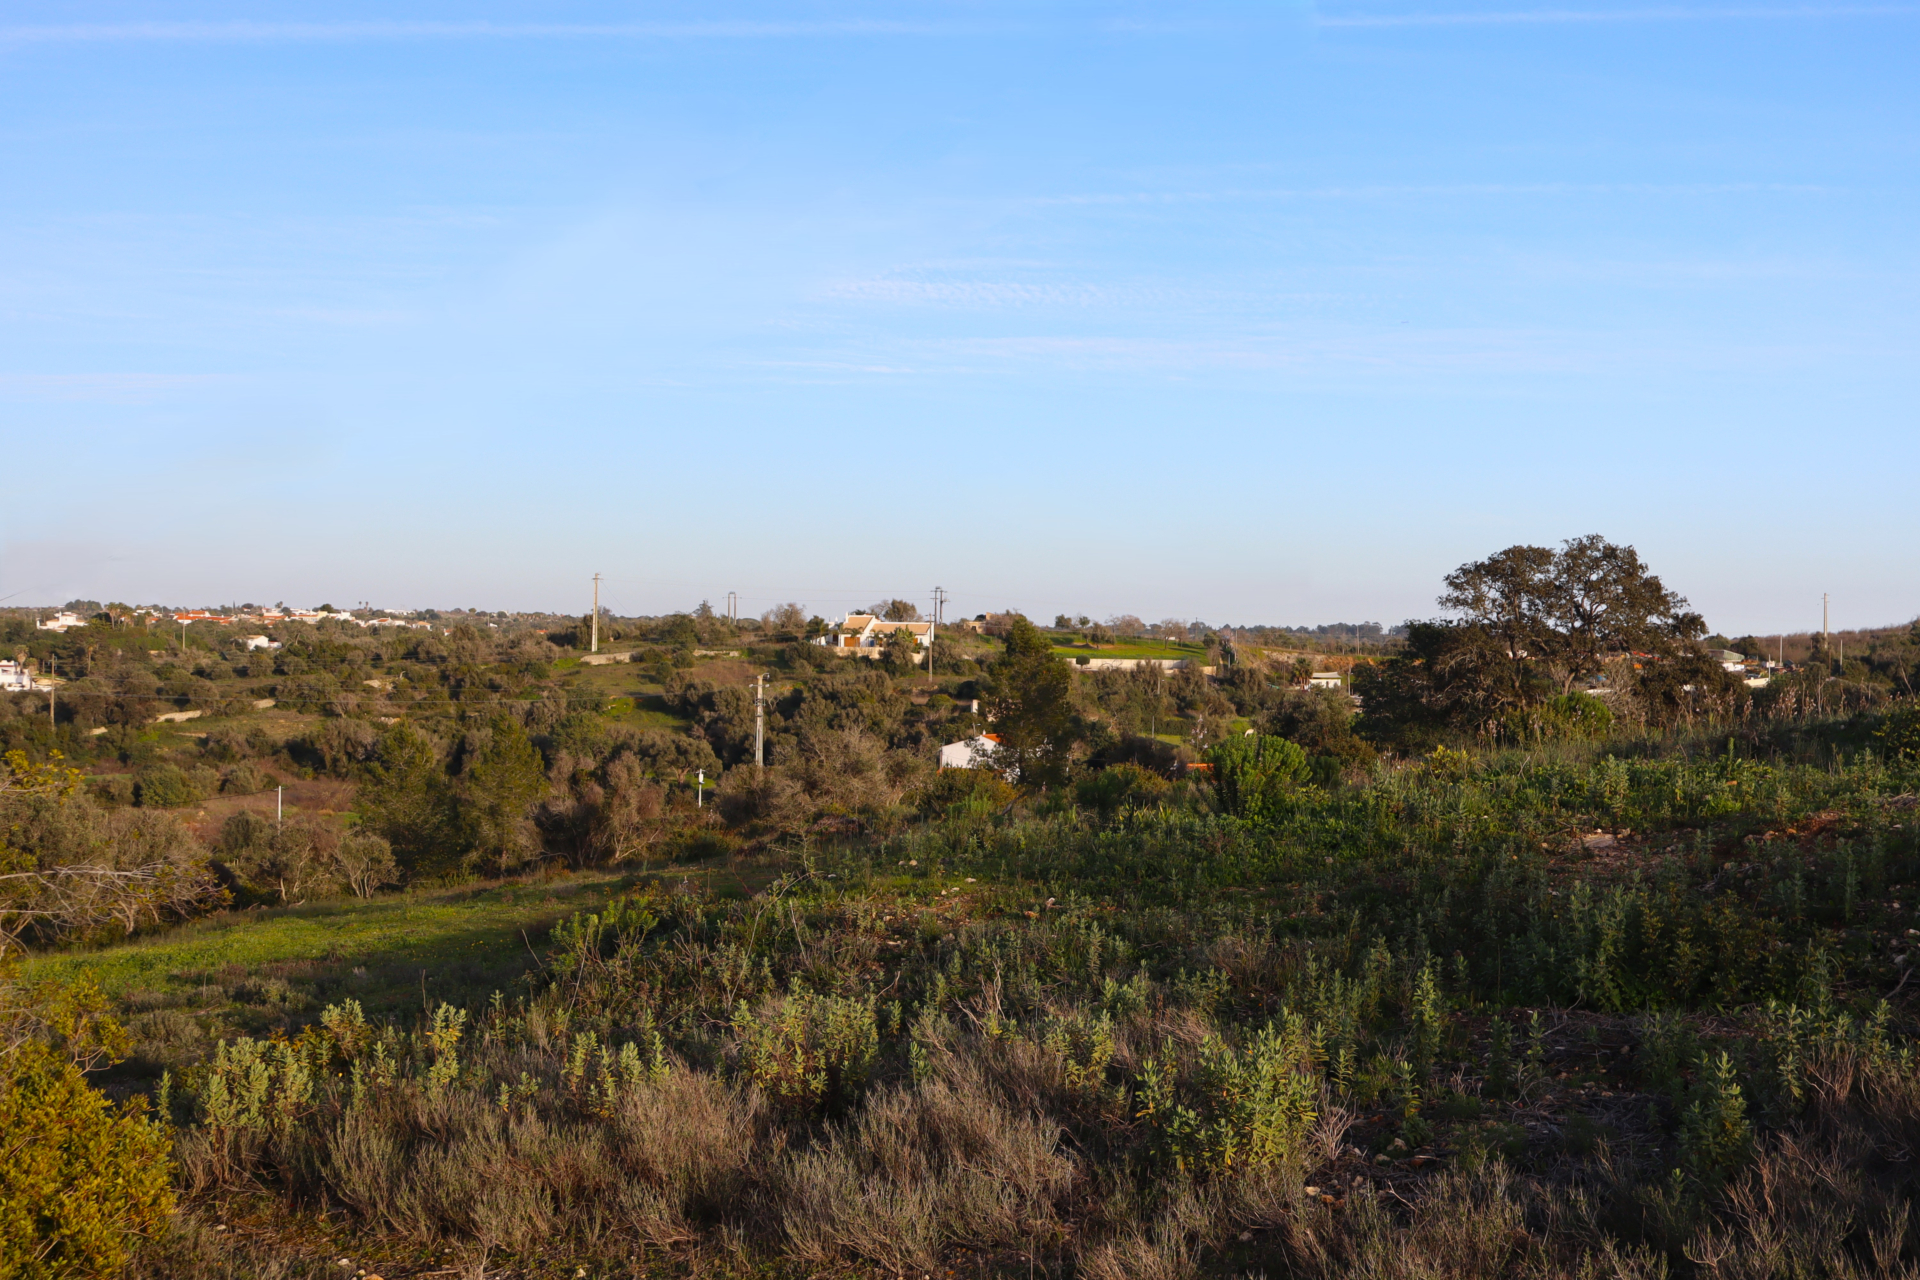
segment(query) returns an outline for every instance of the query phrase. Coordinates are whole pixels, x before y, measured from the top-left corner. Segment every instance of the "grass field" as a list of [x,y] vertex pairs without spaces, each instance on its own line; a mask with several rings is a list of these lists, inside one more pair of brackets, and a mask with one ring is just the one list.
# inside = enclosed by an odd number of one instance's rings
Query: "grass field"
[[1133,659],[1192,659],[1204,657],[1204,648],[1197,645],[1155,641],[1124,641],[1109,645],[1096,645],[1056,638],[1054,642],[1056,652],[1063,656]]
[[205,1058],[217,1041],[237,1034],[296,1033],[329,1004],[356,999],[369,1015],[410,1024],[439,1002],[479,1010],[499,991],[509,1000],[528,993],[528,978],[548,951],[551,927],[578,910],[599,910],[610,898],[648,879],[689,879],[724,896],[752,892],[759,877],[710,864],[641,871],[602,870],[402,892],[365,900],[343,898],[280,909],[224,913],[109,947],[34,955],[21,966],[20,977],[31,983],[92,977],[134,1034],[134,1057],[101,1076],[101,1085],[115,1094],[150,1090],[163,1067],[175,1071]]
[[[596,871],[566,876],[404,892],[364,901],[348,897],[286,908],[223,913],[160,934],[98,949],[45,954],[28,958],[21,975],[29,981],[92,978],[130,1018],[137,1040],[196,1041],[237,1030],[293,1029],[310,1021],[324,1005],[351,996],[372,1012],[410,1018],[427,1002],[447,1001],[477,1008],[497,990],[512,995],[525,990],[522,979],[546,948],[546,935],[556,921],[580,909],[593,909],[649,873]],[[655,875],[714,877],[712,869],[678,868]]]

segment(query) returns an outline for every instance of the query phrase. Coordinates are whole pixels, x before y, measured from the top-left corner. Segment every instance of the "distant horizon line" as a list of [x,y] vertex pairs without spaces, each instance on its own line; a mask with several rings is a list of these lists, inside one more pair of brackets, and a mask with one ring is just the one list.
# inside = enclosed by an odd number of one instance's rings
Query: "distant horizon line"
[[[345,616],[360,612],[396,617],[417,616],[428,613],[481,617],[569,619],[585,618],[589,614],[536,609],[490,610],[432,606],[403,609],[375,608],[357,605],[347,608],[333,607],[332,612]],[[1390,624],[1375,621],[1308,624],[1252,623],[1207,623],[1200,618],[1168,619],[1142,625],[1152,629],[1172,620],[1183,626],[1200,626],[1212,631],[1268,630],[1310,633],[1318,629],[1380,627],[1383,639],[1392,638],[1395,631],[1421,619],[1409,619]],[[240,605],[230,604],[187,606],[143,604],[124,606],[136,612],[216,612],[222,609],[272,609],[303,612],[325,612],[321,605],[305,608],[289,605]],[[1827,634],[1840,637],[1892,631],[1920,624],[1920,614],[1908,620],[1865,626],[1834,627]],[[698,609],[684,609],[652,614],[623,614],[604,607],[601,614],[611,621],[638,621],[695,615]],[[27,605],[0,603],[0,617],[16,613],[56,613],[72,609],[78,600],[63,604]],[[1794,631],[1744,632],[1746,636],[1758,639],[1789,639],[1822,634],[1818,627]],[[1732,632],[1717,629],[1710,634],[1731,640],[1737,638]],[[970,621],[981,615],[957,615],[949,622]],[[1051,625],[1029,616],[1044,629],[1053,629]],[[1088,626],[1105,626],[1106,621],[1093,619]],[[725,614],[715,610],[712,617],[725,618]],[[756,621],[757,615],[741,615]]]

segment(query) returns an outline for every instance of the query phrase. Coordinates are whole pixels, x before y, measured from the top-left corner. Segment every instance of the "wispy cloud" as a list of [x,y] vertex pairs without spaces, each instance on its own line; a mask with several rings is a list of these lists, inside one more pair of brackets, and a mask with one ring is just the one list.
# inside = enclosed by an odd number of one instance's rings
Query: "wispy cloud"
[[1365,28],[1684,22],[1742,20],[1796,20],[1875,17],[1900,17],[1920,15],[1920,8],[1912,5],[1839,5],[1695,7],[1658,7],[1610,9],[1555,9],[1436,12],[1321,14],[1312,19],[1316,27]]
[[737,21],[602,23],[508,23],[484,21],[401,21],[297,22],[227,21],[48,24],[0,27],[0,44],[74,42],[271,42],[468,39],[760,39],[792,37],[962,34],[980,29],[952,25],[873,20],[777,22]]
[[1081,284],[1052,284],[997,281],[925,281],[890,279],[874,279],[839,282],[826,288],[828,298],[913,305],[952,305],[974,307],[1012,307],[1036,305],[1103,306],[1122,300],[1112,288]]
[[1373,184],[1303,188],[1237,189],[1209,191],[1062,194],[1027,198],[1023,203],[1034,205],[1167,205],[1187,203],[1223,203],[1236,201],[1353,200],[1399,197],[1621,195],[1688,196],[1757,193],[1812,194],[1830,192],[1835,188],[1814,184],[1728,182],[1724,183],[1518,183]]
[[87,401],[123,404],[149,402],[165,394],[234,384],[237,379],[229,375],[140,373],[88,373],[66,374],[0,373],[0,398],[69,401]]
[[[961,36],[1034,30],[1033,23],[920,22],[874,19],[818,21],[721,20],[668,22],[500,22],[483,20],[265,21],[165,21],[0,25],[0,45],[106,42],[253,43],[453,40],[576,39],[764,39],[878,36]],[[1317,14],[1308,19],[1314,26],[1330,28],[1374,28],[1891,17],[1920,15],[1920,6],[1901,4],[1840,4],[1832,5],[1669,7]],[[1113,20],[1094,24],[1099,30],[1147,35],[1173,31],[1242,30],[1248,24],[1222,21],[1165,23]]]

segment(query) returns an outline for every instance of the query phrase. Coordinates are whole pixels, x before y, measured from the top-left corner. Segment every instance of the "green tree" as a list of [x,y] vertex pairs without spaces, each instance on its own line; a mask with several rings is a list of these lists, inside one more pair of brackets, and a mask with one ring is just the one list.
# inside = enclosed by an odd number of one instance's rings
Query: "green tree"
[[529,811],[548,791],[542,760],[519,722],[501,713],[491,720],[486,742],[465,769],[461,787],[461,809],[469,834],[470,858],[502,870],[525,864],[538,852],[537,840]]
[[1070,674],[1065,664],[1055,657],[1052,643],[1025,618],[1016,614],[1009,625],[1003,655],[990,666],[981,706],[1000,741],[994,766],[1027,788],[1043,789],[1065,783],[1074,747],[1085,735],[1085,726],[1072,702]]
[[277,823],[247,809],[228,817],[215,844],[219,859],[254,893],[273,896],[283,904],[305,896],[309,892],[330,887],[331,874],[322,851],[323,834],[308,822],[300,819]]
[[355,802],[365,830],[386,839],[403,865],[415,871],[443,867],[452,860],[457,831],[449,784],[432,740],[404,720],[387,727],[376,742]]
[[1517,545],[1449,573],[1440,604],[1487,637],[1484,655],[1515,664],[1545,664],[1566,694],[1580,678],[1600,673],[1607,656],[1630,651],[1669,656],[1684,652],[1706,631],[1703,619],[1647,569],[1631,546],[1613,545],[1598,534],[1565,541],[1560,549]]
[[910,672],[915,664],[915,656],[919,648],[918,641],[912,633],[904,629],[897,629],[888,634],[882,645],[882,660],[894,672]]

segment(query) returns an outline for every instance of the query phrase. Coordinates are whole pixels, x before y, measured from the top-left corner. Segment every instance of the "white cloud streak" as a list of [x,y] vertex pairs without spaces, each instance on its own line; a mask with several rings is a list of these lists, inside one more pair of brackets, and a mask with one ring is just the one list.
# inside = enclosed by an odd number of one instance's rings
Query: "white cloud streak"
[[119,42],[219,43],[396,41],[465,39],[474,40],[627,38],[632,39],[753,39],[848,36],[943,35],[972,33],[974,28],[890,21],[781,22],[743,21],[604,23],[507,23],[483,21],[400,21],[308,22],[217,21],[55,24],[0,27],[0,44]]
[[1526,25],[1665,23],[1677,22],[1757,20],[1812,20],[1841,18],[1904,17],[1920,15],[1920,7],[1908,5],[1809,5],[1801,6],[1669,7],[1583,10],[1563,9],[1516,10],[1381,14],[1317,14],[1312,24],[1326,28],[1381,28]]
[[[164,21],[19,25],[0,28],[0,45],[71,43],[271,43],[452,40],[585,39],[756,39],[911,36],[964,36],[1032,30],[1031,24],[961,24],[852,19],[833,21],[717,20],[713,21],[598,23],[399,20],[327,22],[247,21]],[[1323,28],[1376,28],[1677,22],[1901,17],[1920,15],[1920,6],[1897,4],[1842,4],[1830,5],[1670,7],[1315,14],[1307,21]],[[1098,29],[1150,35],[1173,29],[1219,31],[1243,27],[1234,23],[1157,25],[1109,21]]]
[[1022,202],[1031,205],[1168,205],[1190,203],[1223,203],[1235,201],[1352,200],[1409,197],[1552,196],[1617,195],[1686,196],[1771,193],[1810,194],[1832,193],[1836,188],[1813,184],[1733,182],[1729,183],[1509,183],[1389,184],[1328,187],[1176,192],[1086,193],[1031,197]]

